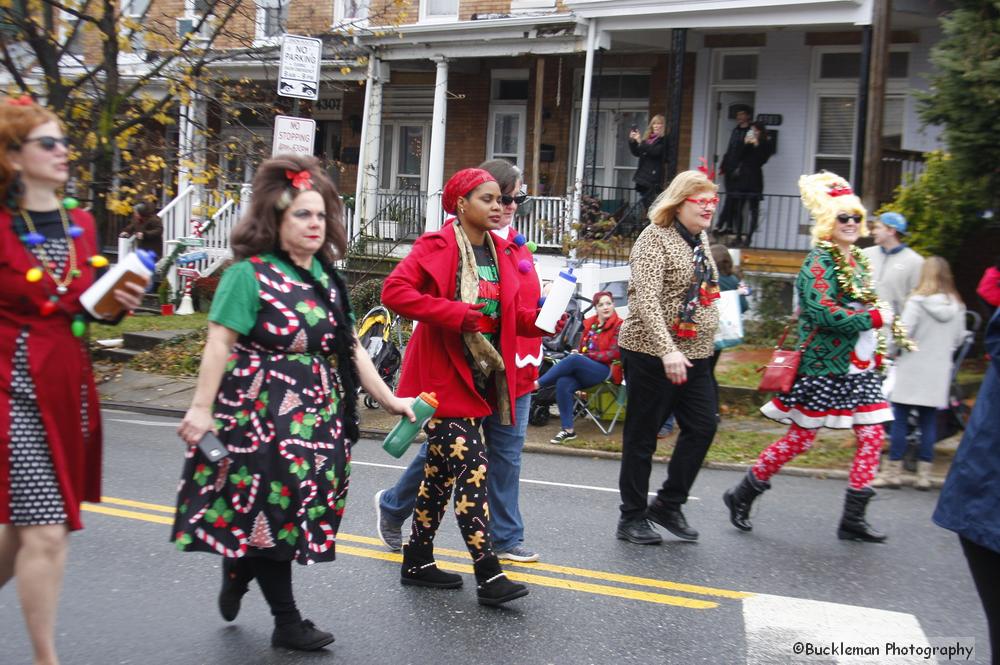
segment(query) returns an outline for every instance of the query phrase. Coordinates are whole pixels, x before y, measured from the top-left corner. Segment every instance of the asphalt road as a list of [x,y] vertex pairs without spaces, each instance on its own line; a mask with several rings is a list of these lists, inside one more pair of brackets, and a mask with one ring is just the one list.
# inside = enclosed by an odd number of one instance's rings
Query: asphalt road
[[[471,567],[452,517],[445,518],[437,543],[441,566],[467,574],[464,588],[454,591],[416,589],[398,584],[399,555],[385,551],[375,536],[372,496],[396,480],[404,462],[387,456],[374,441],[364,441],[355,446],[350,498],[338,541],[338,561],[294,570],[297,597],[303,614],[338,637],[328,650],[306,655],[271,649],[269,612],[255,587],[245,599],[243,612],[234,624],[224,623],[215,609],[220,559],[208,554],[179,554],[168,540],[174,493],[181,466],[181,449],[170,419],[106,411],[105,503],[87,508],[84,531],[74,535],[57,631],[63,663],[105,665],[116,663],[249,664],[333,662],[346,663],[730,663],[793,663],[794,644],[877,645],[883,655],[855,661],[845,656],[806,662],[928,663],[923,657],[888,660],[883,643],[927,645],[939,638],[975,638],[977,662],[989,662],[985,621],[955,536],[930,523],[937,492],[882,491],[868,513],[873,523],[891,534],[886,545],[839,542],[834,533],[842,502],[844,482],[779,476],[756,510],[754,533],[744,534],[730,526],[719,495],[739,479],[739,473],[704,470],[685,513],[702,535],[699,543],[680,542],[667,534],[663,546],[637,546],[615,539],[618,462],[580,457],[526,455],[520,496],[530,545],[544,555],[540,564],[507,565],[510,575],[529,584],[530,595],[499,610],[477,605]],[[0,663],[28,663],[31,657],[12,583],[0,592]],[[655,465],[652,482],[662,481],[666,467]]]

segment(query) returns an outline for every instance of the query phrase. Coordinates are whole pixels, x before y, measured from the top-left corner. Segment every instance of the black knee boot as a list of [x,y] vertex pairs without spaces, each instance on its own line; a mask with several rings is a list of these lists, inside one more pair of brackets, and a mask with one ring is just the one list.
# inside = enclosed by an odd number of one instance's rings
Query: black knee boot
[[473,564],[478,585],[477,590],[478,602],[484,605],[497,606],[528,594],[528,589],[523,585],[510,581],[503,572],[496,555],[488,555]]
[[405,585],[452,589],[461,587],[463,582],[460,575],[444,572],[437,567],[433,557],[433,544],[408,544],[403,547],[403,559],[401,571],[401,583]]
[[887,535],[873,529],[866,521],[865,514],[867,505],[871,497],[875,495],[875,491],[869,487],[859,490],[850,488],[846,490],[844,509],[838,530],[838,538],[857,540],[868,542],[882,542],[886,540]]
[[218,606],[221,614],[224,619],[231,622],[237,617],[240,610],[242,597],[247,593],[249,584],[254,578],[250,563],[244,558],[223,558],[222,570],[223,574],[223,583],[218,599]]
[[770,488],[770,483],[756,478],[750,469],[737,487],[726,490],[723,496],[724,503],[730,510],[730,522],[739,529],[745,531],[752,531],[752,525],[749,519],[749,514],[754,500],[765,491]]

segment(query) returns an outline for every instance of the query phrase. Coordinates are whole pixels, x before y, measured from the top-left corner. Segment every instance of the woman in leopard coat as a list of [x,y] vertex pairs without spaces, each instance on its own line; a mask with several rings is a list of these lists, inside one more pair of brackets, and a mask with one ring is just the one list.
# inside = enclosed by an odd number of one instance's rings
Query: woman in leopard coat
[[[718,205],[717,186],[698,170],[680,173],[652,205],[649,224],[638,237],[630,255],[631,277],[627,291],[629,311],[619,335],[629,412],[625,423],[619,484],[622,501],[617,537],[638,544],[659,544],[662,539],[649,525],[650,519],[685,541],[699,538],[681,512],[716,430],[716,401],[711,364],[719,312],[714,301],[719,297],[718,270],[712,258],[706,234]],[[681,430],[668,469],[668,476],[651,504],[646,503],[652,457],[656,447],[658,429],[671,413],[675,414]]]

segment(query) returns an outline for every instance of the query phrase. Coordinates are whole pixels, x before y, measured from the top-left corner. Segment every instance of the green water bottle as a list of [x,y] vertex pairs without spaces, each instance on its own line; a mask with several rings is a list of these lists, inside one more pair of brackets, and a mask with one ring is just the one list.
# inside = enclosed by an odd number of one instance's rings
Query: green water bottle
[[419,432],[433,416],[439,404],[435,394],[422,392],[413,403],[411,407],[416,417],[416,422],[412,422],[404,415],[386,437],[383,443],[383,449],[395,458],[400,458],[406,451]]

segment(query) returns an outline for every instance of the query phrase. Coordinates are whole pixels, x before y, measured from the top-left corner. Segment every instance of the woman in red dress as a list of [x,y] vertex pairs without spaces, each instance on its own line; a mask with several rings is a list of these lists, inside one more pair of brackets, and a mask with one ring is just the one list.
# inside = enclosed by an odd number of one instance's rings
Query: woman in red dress
[[[0,588],[14,576],[33,649],[35,663],[58,663],[54,640],[55,619],[67,551],[68,531],[81,529],[80,502],[100,502],[101,423],[90,361],[85,341],[86,321],[79,297],[94,281],[94,269],[108,262],[98,255],[93,218],[57,194],[69,177],[69,146],[59,119],[26,96],[0,104]],[[143,288],[135,286],[127,291],[115,291],[117,301],[130,310],[139,305]]]

